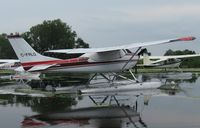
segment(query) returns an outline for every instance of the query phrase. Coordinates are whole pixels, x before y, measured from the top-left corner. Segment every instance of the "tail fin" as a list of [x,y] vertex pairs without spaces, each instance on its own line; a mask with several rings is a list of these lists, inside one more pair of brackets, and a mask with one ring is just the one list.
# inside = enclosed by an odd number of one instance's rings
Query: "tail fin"
[[50,57],[44,56],[35,51],[22,37],[18,36],[9,36],[7,37],[17,56],[21,63],[32,62],[45,61],[54,60],[58,60],[60,59]]
[[143,55],[143,65],[147,65],[151,64],[151,60],[150,60],[148,52],[144,52]]

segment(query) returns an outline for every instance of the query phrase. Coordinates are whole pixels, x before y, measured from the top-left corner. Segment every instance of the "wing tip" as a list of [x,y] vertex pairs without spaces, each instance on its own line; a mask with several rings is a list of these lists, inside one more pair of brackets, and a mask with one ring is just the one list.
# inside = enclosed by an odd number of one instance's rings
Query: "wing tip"
[[170,40],[170,42],[183,41],[191,41],[196,39],[196,37],[190,36],[186,37],[184,37],[172,40]]
[[196,39],[196,37],[190,36],[188,37],[184,37],[177,39],[180,41],[191,41]]

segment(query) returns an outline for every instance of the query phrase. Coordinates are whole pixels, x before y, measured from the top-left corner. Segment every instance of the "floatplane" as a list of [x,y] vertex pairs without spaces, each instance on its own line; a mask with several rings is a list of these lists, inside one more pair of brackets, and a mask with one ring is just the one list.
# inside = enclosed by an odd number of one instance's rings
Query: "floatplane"
[[146,67],[150,67],[165,68],[165,69],[168,68],[179,68],[180,70],[180,67],[179,67],[182,62],[186,59],[188,58],[199,57],[200,55],[200,54],[195,54],[179,55],[163,56],[149,56],[149,55],[146,49],[145,49],[143,53],[143,54],[144,55],[139,58],[143,60],[143,62],[142,66]]
[[[136,65],[139,60],[139,55],[143,52],[142,47],[161,44],[165,44],[177,42],[182,41],[191,41],[195,39],[195,37],[187,37],[165,40],[149,42],[139,43],[133,43],[131,44],[112,47],[100,48],[88,48],[66,49],[50,50],[45,52],[57,53],[76,54],[83,54],[80,56],[75,58],[67,59],[63,59],[55,58],[43,55],[40,54],[33,49],[21,36],[17,35],[12,35],[7,37],[9,41],[21,63],[25,71],[30,72],[59,72],[82,73],[94,73],[89,82],[95,78],[98,74],[104,78],[112,85],[117,77],[120,77],[136,83],[137,81],[131,69],[136,66]],[[133,78],[134,79],[129,79],[121,75],[117,74],[118,72],[127,71],[129,71]],[[108,76],[106,73],[112,73],[113,77]],[[134,53],[128,49],[133,49],[135,48]],[[142,86],[142,83],[139,83],[138,86]],[[149,88],[148,84],[147,88]],[[156,87],[157,89],[157,84]]]
[[19,81],[20,83],[24,83],[25,81],[28,82],[32,80],[32,79],[37,80],[39,80],[40,73],[36,73],[26,72],[23,68],[20,62],[20,60],[16,59],[0,59],[0,70],[7,70],[15,72],[16,73],[12,75],[0,76],[0,79],[7,79]]

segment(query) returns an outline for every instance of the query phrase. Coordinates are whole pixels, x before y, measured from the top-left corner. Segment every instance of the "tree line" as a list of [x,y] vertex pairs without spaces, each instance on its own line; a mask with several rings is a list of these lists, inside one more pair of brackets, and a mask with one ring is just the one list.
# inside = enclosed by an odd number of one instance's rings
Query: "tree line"
[[[185,68],[200,68],[200,57],[193,57],[191,58],[183,59],[183,61],[180,66],[180,67]],[[176,50],[174,51],[170,49],[166,51],[164,55],[164,56],[175,55],[184,55],[193,54],[197,54],[195,53],[197,52],[186,49],[184,50]]]

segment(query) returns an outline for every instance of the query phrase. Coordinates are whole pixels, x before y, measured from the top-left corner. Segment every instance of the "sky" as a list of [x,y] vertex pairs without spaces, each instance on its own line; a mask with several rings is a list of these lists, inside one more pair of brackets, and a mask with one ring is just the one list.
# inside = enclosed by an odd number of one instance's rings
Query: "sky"
[[187,36],[194,36],[198,39],[192,42],[187,42],[183,43],[179,42],[173,44],[169,44],[147,47],[148,51],[152,53],[152,55],[163,55],[167,49],[178,50],[182,50],[187,49],[195,51],[196,53],[200,53],[200,41],[199,43],[200,35],[200,0],[0,0],[0,33],[13,33],[18,32],[22,33],[28,31],[33,26],[41,23],[45,20],[49,20],[60,19],[68,24],[83,40],[90,44],[90,47],[105,47],[121,45],[132,43],[144,42],[161,40]]

